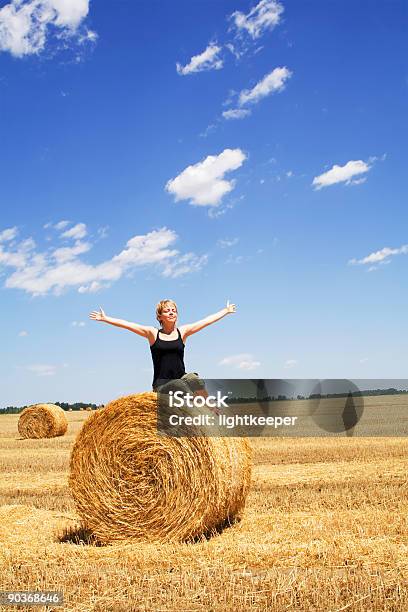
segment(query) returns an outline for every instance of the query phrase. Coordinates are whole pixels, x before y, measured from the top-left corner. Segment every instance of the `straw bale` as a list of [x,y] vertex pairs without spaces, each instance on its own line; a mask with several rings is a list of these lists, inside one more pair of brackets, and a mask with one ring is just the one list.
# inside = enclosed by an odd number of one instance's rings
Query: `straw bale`
[[18,422],[18,431],[23,438],[50,438],[64,435],[67,431],[68,423],[64,410],[59,406],[52,404],[37,404],[25,408],[21,413]]
[[80,430],[71,454],[69,483],[76,506],[85,526],[103,543],[132,540],[145,541],[185,541],[202,536],[206,536],[235,521],[241,517],[250,483],[252,450],[248,441],[243,438],[211,437],[172,437],[157,433],[157,395],[154,391],[122,397],[113,401],[104,408],[92,413]]

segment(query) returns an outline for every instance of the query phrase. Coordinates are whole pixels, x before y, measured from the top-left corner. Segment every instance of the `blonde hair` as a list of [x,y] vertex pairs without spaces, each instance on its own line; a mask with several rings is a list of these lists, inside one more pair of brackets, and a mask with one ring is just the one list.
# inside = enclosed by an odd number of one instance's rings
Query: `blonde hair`
[[163,310],[167,304],[171,304],[175,306],[177,314],[178,314],[178,310],[177,305],[173,300],[169,299],[164,299],[166,300],[162,300],[157,304],[156,309],[156,318],[160,324],[161,326],[160,315],[162,314]]

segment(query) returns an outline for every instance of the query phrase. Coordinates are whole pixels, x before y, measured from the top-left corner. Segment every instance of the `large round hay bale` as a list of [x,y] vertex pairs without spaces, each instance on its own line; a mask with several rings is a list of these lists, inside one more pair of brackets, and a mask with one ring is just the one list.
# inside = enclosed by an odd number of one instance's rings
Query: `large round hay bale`
[[50,438],[64,435],[67,430],[68,422],[64,410],[59,406],[52,404],[36,404],[26,408],[21,412],[18,423],[18,431],[23,438]]
[[80,430],[71,454],[69,483],[76,506],[86,528],[92,531],[102,543],[130,540],[149,541],[186,541],[198,536],[210,534],[226,524],[230,524],[239,518],[244,507],[251,477],[251,448],[247,439],[220,437],[174,437],[157,434],[157,393],[147,392],[117,399],[91,415]]

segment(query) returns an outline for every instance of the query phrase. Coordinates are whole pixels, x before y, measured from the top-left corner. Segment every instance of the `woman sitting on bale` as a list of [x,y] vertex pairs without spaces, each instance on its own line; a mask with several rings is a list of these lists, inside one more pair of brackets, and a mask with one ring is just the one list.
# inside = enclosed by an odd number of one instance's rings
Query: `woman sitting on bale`
[[204,384],[197,373],[185,373],[184,356],[185,341],[187,337],[194,334],[207,326],[236,311],[236,306],[228,301],[226,307],[216,313],[194,323],[176,327],[178,312],[176,302],[167,299],[159,302],[156,307],[156,318],[161,325],[160,329],[150,326],[146,326],[107,316],[102,309],[91,312],[90,318],[99,321],[105,322],[132,331],[148,340],[153,361],[154,373],[152,386],[153,390],[166,393],[170,390],[180,390],[184,393],[193,392],[198,392],[204,388]]

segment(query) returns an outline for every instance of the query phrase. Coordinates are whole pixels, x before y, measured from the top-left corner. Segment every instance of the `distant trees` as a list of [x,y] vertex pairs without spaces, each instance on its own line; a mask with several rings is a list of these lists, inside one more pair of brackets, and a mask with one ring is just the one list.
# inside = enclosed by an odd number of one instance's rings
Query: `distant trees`
[[337,393],[330,393],[326,394],[316,393],[310,394],[309,396],[299,395],[295,397],[288,397],[284,394],[280,394],[276,396],[264,396],[260,398],[253,396],[239,397],[232,396],[228,398],[228,404],[240,404],[266,402],[302,400],[318,400],[332,398],[369,396],[392,395],[408,394],[408,390],[400,390],[393,388],[386,389],[364,390],[352,392],[348,391]]
[[[82,409],[91,408],[93,411],[104,406],[102,405],[98,405],[91,403],[87,403],[79,402],[71,404],[66,402],[53,402],[54,404],[59,406],[66,411],[70,410],[75,411],[79,411]],[[0,414],[18,414],[28,406],[17,407],[13,406],[8,406],[0,410]]]
[[5,408],[0,410],[0,414],[17,414],[23,410],[26,406],[20,407],[9,406]]
[[[408,394],[408,390],[399,390],[392,387],[387,389],[378,389],[364,390],[352,392],[348,391],[347,392],[323,394],[316,393],[306,397],[302,395],[297,395],[297,400],[311,399],[335,398],[346,397],[350,395],[353,397]],[[229,404],[242,403],[268,402],[293,400],[294,398],[283,395],[279,395],[276,397],[272,396],[268,396],[260,398],[254,397],[230,397],[228,400]],[[76,402],[71,404],[66,402],[53,402],[62,408],[66,411],[70,410],[77,411],[88,409],[95,410],[104,407],[103,405],[97,405],[93,403]],[[28,406],[17,407],[13,406],[9,406],[4,408],[0,408],[0,414],[18,414]]]
[[99,406],[95,404],[79,402],[71,404],[64,402],[55,402],[55,404],[59,406],[65,410],[69,410],[71,407],[73,411],[75,410],[79,410],[83,409],[90,408],[93,410],[97,409]]

